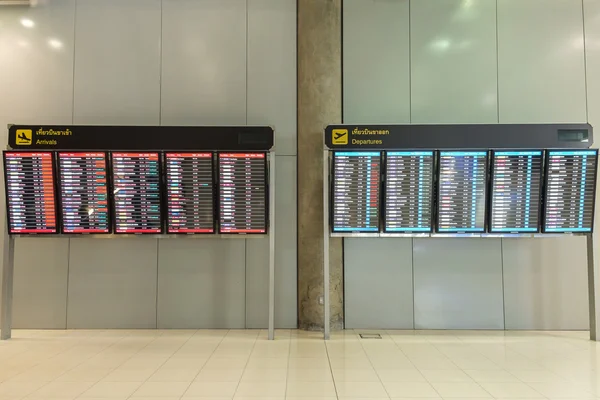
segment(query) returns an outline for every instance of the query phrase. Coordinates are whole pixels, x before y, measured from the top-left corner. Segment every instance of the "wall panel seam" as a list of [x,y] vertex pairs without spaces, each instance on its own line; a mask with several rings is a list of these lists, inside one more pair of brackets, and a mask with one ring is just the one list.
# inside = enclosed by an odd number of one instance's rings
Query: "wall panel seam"
[[586,40],[585,19],[585,0],[581,0],[582,25],[583,44],[584,70],[584,80],[585,94],[586,122],[589,122],[589,102],[588,90],[587,67],[587,59],[588,61],[587,54]]

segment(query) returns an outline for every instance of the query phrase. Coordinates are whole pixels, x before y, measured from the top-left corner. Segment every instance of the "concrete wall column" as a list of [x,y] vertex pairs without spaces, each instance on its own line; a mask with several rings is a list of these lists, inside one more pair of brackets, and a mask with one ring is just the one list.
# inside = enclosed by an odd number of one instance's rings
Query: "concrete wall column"
[[[319,304],[319,298],[323,293],[323,260],[322,251],[323,245],[322,170],[323,130],[326,125],[341,122],[342,112],[341,20],[342,16],[341,0],[297,0],[298,12],[297,36],[298,80],[298,272],[298,307],[299,325],[300,329],[318,330],[323,328],[324,307]],[[334,239],[330,241],[331,317],[331,329],[341,329],[343,325],[343,292],[342,239]]]

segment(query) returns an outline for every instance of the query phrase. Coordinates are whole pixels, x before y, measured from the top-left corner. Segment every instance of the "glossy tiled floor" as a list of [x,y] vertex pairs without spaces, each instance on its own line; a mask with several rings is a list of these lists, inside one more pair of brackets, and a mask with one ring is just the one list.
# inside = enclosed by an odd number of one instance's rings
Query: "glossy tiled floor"
[[266,331],[221,331],[15,331],[13,340],[0,343],[0,399],[151,399],[274,399],[421,399],[425,398],[464,399],[600,399],[600,346],[587,340],[587,332],[414,332],[384,331],[381,339],[362,339],[353,331],[334,334],[331,341],[324,343],[319,334],[296,331],[278,331],[276,342],[266,341]]

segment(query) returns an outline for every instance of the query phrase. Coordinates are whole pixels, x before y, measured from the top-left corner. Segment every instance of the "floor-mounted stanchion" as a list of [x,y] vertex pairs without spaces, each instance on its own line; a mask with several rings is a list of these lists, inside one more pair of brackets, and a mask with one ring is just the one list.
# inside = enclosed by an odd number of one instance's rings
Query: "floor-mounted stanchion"
[[600,341],[600,328],[598,325],[600,322],[600,306],[598,303],[600,299],[597,289],[600,288],[600,272],[595,259],[595,250],[594,242],[595,236],[593,233],[586,236],[587,254],[588,282],[589,315],[590,333],[590,339],[596,341]]
[[11,338],[12,322],[13,283],[14,271],[14,239],[8,232],[8,221],[5,217],[5,224],[3,233],[4,239],[3,267],[2,274],[2,284],[1,313],[0,317],[1,331],[0,337],[3,341]]
[[329,250],[329,194],[330,190],[329,167],[329,151],[324,149],[323,156],[323,282],[324,328],[324,339],[329,341],[330,337],[330,268],[329,261],[330,257]]
[[269,154],[269,295],[268,326],[268,340],[274,340],[275,310],[275,228],[275,167],[276,161],[275,152],[271,151]]

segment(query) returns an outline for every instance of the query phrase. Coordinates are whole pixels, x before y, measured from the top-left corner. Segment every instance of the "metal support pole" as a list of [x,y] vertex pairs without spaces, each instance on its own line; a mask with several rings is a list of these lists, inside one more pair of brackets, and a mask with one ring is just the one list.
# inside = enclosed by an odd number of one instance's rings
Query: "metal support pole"
[[269,161],[269,300],[268,323],[268,340],[274,340],[275,299],[275,162],[276,164],[275,152],[270,152]]
[[599,271],[595,261],[595,253],[594,244],[595,234],[590,234],[586,236],[587,244],[587,255],[588,277],[588,288],[589,310],[590,340],[599,341],[600,328],[598,325],[600,322],[600,317],[598,314],[600,311],[600,306],[598,302],[600,298],[596,292],[596,288],[600,288],[600,271]]
[[329,250],[329,196],[330,189],[329,176],[329,151],[324,149],[323,158],[323,288],[324,310],[324,340],[330,340],[330,268],[329,261],[330,257]]
[[6,340],[11,338],[12,320],[13,282],[14,270],[14,239],[8,233],[8,221],[5,217],[4,238],[3,271],[2,272],[2,298],[0,318],[1,330],[0,336],[1,340]]

